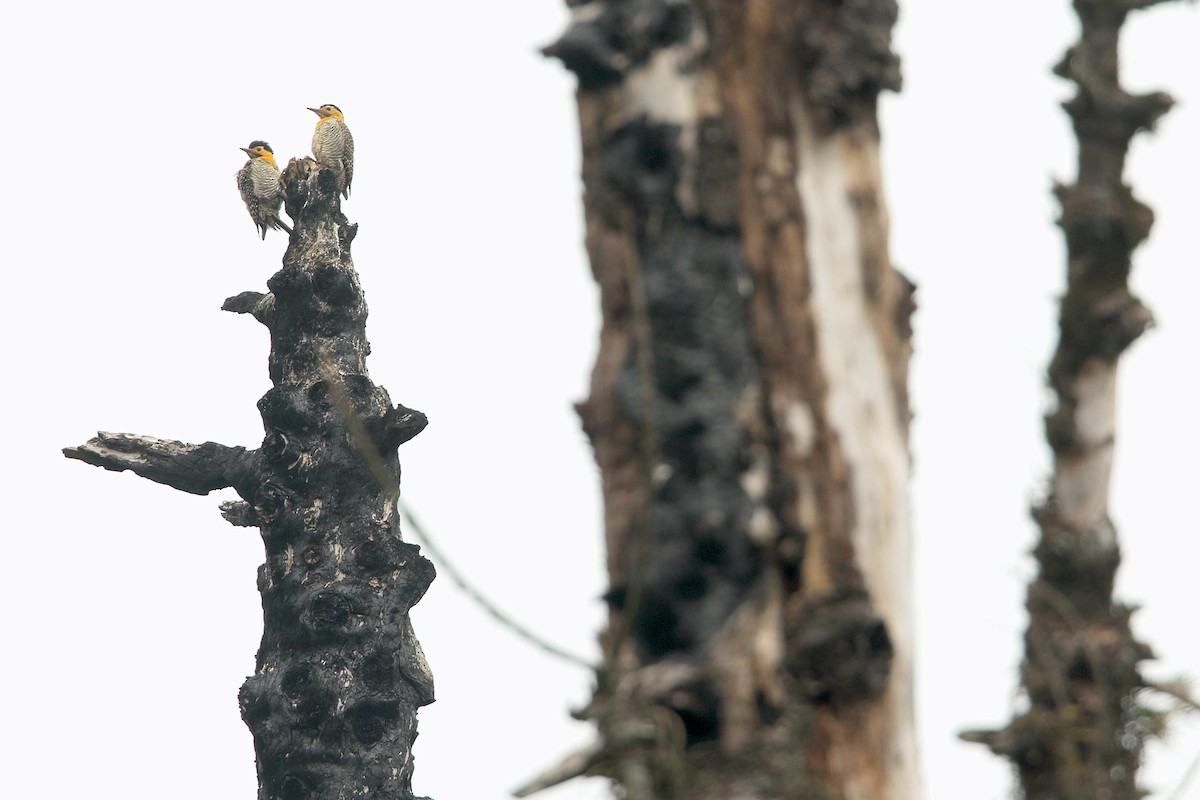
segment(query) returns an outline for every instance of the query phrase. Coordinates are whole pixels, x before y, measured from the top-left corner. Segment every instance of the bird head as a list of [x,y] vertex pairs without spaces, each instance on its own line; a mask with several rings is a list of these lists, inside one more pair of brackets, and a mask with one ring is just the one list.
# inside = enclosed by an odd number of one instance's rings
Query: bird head
[[262,158],[271,164],[276,165],[272,149],[268,143],[260,140],[250,142],[249,147],[240,148],[252,159],[257,158]]
[[335,105],[331,104],[325,104],[317,108],[311,108],[307,109],[318,115],[322,121],[332,118],[345,122],[342,111]]

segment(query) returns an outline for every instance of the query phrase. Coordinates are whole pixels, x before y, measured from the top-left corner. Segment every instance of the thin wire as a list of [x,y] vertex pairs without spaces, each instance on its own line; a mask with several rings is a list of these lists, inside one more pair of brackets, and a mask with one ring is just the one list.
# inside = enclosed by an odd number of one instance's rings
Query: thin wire
[[589,670],[594,670],[595,666],[585,659],[556,645],[541,637],[501,610],[491,601],[477,590],[451,563],[431,538],[425,528],[420,524],[406,504],[401,500],[397,500],[397,508],[413,532],[441,569],[471,600],[503,626],[530,644],[554,656]]
[[1178,785],[1167,800],[1183,800],[1187,787],[1200,769],[1200,753],[1198,753],[1191,763]]
[[596,669],[592,663],[544,639],[501,610],[473,586],[448,559],[400,498],[398,485],[392,486],[392,478],[381,455],[373,445],[358,416],[353,411],[352,405],[327,354],[321,353],[321,360],[325,381],[350,434],[351,443],[374,478],[421,541],[429,553],[464,594],[498,622],[522,639],[549,654],[589,670]]

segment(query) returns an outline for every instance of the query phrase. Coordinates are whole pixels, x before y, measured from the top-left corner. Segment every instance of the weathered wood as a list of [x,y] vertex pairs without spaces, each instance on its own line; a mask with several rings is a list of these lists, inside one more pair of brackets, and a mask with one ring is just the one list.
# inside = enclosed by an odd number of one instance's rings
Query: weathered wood
[[578,75],[588,253],[600,289],[603,327],[589,398],[578,407],[603,479],[611,607],[605,667],[588,715],[596,719],[604,744],[590,772],[612,776],[630,798],[915,798],[918,794],[911,702],[907,372],[912,286],[891,267],[878,158],[877,93],[898,86],[898,65],[889,45],[895,2],[594,0],[577,5],[572,26],[547,50]]
[[1160,0],[1075,0],[1082,34],[1054,70],[1077,85],[1077,94],[1063,105],[1071,118],[1079,145],[1077,182],[1054,189],[1063,209],[1059,222],[1067,242],[1067,287],[1060,304],[1060,339],[1047,373],[1057,402],[1046,418],[1046,437],[1055,457],[1049,496],[1032,511],[1041,533],[1035,552],[1039,572],[1027,591],[1028,624],[1020,683],[1029,705],[1001,731],[972,731],[962,738],[984,744],[1013,762],[1027,800],[1134,800],[1143,796],[1135,780],[1146,736],[1154,727],[1136,699],[1143,684],[1138,665],[1152,653],[1132,635],[1129,623],[1132,609],[1114,601],[1113,590],[1120,554],[1116,532],[1107,512],[1114,442],[1117,363],[1121,354],[1153,321],[1150,313],[1128,288],[1132,252],[1149,234],[1154,214],[1134,197],[1121,178],[1130,142],[1137,132],[1149,129],[1173,105],[1170,97],[1160,92],[1138,95],[1127,93],[1118,82],[1118,39],[1128,11],[1153,5]]
[[239,474],[248,464],[246,449],[238,447],[229,447],[211,442],[197,445],[130,434],[100,432],[80,447],[63,448],[64,456],[115,471],[131,471],[140,476],[189,493],[205,495],[214,490],[232,486],[238,480]]
[[259,776],[258,800],[314,800],[362,798],[410,800],[417,707],[434,701],[432,678],[407,615],[434,579],[433,565],[401,537],[397,502],[400,471],[396,448],[422,430],[428,422],[422,413],[392,404],[385,390],[371,383],[365,367],[367,309],[349,251],[356,229],[341,212],[334,177],[310,159],[293,159],[282,175],[286,210],[295,223],[282,268],[268,280],[269,293],[245,292],[225,301],[225,310],[252,315],[271,331],[269,369],[273,386],[257,403],[267,432],[261,447],[251,451],[214,444],[191,445],[124,434],[104,434],[65,454],[109,469],[124,470],[197,494],[232,485],[243,500],[224,503],[221,512],[232,525],[260,527],[267,555],[258,575],[264,614],[264,632],[254,675],[245,682],[240,695],[242,714],[253,735]]

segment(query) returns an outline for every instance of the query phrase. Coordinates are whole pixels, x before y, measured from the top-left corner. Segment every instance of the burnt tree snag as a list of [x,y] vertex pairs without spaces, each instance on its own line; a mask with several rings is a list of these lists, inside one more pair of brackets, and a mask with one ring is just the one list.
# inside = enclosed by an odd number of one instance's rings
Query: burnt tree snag
[[610,776],[626,798],[825,798],[911,800],[919,795],[912,722],[907,379],[913,287],[890,263],[879,159],[876,95],[899,86],[898,62],[889,45],[897,10],[894,0],[568,0],[574,19],[561,38],[545,50],[578,76],[587,248],[601,295],[603,327],[589,397],[578,408],[602,475],[610,587],[604,662],[587,716],[597,721],[601,740],[577,771]]
[[434,579],[433,565],[401,537],[397,505],[400,471],[396,448],[426,427],[425,415],[391,403],[386,390],[373,384],[367,374],[366,304],[349,252],[356,229],[342,214],[333,174],[308,159],[293,159],[283,174],[287,212],[296,223],[280,270],[268,280],[269,293],[246,292],[226,300],[224,310],[251,314],[271,331],[269,370],[273,386],[258,402],[266,437],[256,451],[210,443],[194,445],[133,435],[104,433],[64,454],[110,470],[125,471],[198,495],[232,486],[243,500],[224,503],[221,511],[232,524],[259,527],[267,555],[258,577],[264,612],[264,632],[255,671],[239,694],[243,718],[253,734],[259,778],[258,800],[322,800],[360,798],[410,800],[417,708],[434,700],[432,677],[410,624],[409,611]]
[[1057,402],[1046,418],[1046,437],[1055,457],[1049,496],[1032,511],[1041,533],[1034,552],[1039,571],[1026,594],[1029,617],[1020,682],[1029,706],[1002,730],[965,732],[962,738],[983,743],[1015,765],[1024,799],[1030,800],[1133,800],[1144,796],[1135,783],[1149,718],[1136,699],[1144,685],[1138,666],[1152,652],[1132,635],[1129,622],[1133,609],[1114,601],[1113,588],[1120,557],[1117,535],[1108,514],[1108,493],[1115,436],[1116,373],[1119,357],[1153,321],[1150,312],[1131,294],[1128,284],[1132,253],[1149,234],[1154,215],[1121,179],[1130,141],[1137,132],[1150,129],[1174,102],[1166,93],[1129,94],[1118,83],[1118,38],[1127,13],[1162,0],[1074,0],[1082,34],[1054,70],[1077,85],[1076,95],[1064,104],[1079,141],[1077,182],[1054,188],[1063,210],[1059,222],[1067,241],[1067,286],[1060,305],[1060,339],[1047,373]]

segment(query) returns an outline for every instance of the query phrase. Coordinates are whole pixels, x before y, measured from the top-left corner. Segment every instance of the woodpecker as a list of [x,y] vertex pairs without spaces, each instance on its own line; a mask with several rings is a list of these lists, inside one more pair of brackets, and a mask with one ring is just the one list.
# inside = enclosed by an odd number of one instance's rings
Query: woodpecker
[[280,219],[279,212],[283,198],[279,181],[280,173],[271,148],[265,141],[257,140],[251,142],[249,147],[241,148],[250,158],[236,174],[236,180],[242,198],[256,227],[264,240],[268,229],[280,229],[291,235],[292,229]]
[[354,166],[354,141],[341,111],[336,105],[326,104],[316,108],[308,108],[319,116],[312,140],[312,149],[314,157],[319,164],[332,170],[336,176],[338,189],[344,198],[349,196]]

